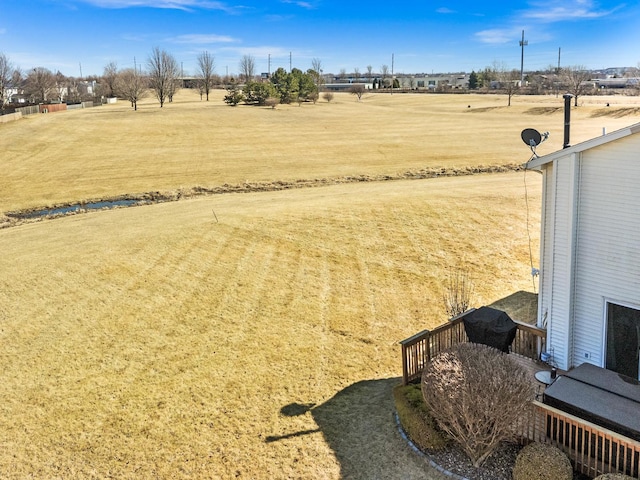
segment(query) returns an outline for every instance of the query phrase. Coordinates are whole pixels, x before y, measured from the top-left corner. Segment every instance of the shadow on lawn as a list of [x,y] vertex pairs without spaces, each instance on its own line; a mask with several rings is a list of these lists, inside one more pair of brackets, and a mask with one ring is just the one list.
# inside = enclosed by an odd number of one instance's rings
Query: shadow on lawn
[[340,464],[341,478],[356,479],[387,478],[420,478],[424,479],[443,478],[430,473],[425,460],[412,451],[402,439],[397,429],[394,416],[395,409],[392,392],[393,387],[401,382],[401,378],[360,381],[349,386],[321,405],[292,403],[281,408],[280,413],[284,416],[311,415],[319,428],[297,432],[281,436],[272,436],[265,438],[268,443],[321,431]]
[[525,291],[518,291],[496,301],[489,305],[490,307],[504,311],[513,319],[519,321],[530,324],[535,325],[537,317],[537,305],[538,295],[534,293]]

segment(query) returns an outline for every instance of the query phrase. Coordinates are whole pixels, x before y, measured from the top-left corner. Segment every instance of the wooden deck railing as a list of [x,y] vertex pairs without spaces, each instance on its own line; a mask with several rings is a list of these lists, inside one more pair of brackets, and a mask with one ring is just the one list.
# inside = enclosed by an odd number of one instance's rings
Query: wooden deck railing
[[[619,472],[640,479],[640,442],[634,440],[534,400],[532,407],[514,428],[523,445],[534,441],[552,444],[565,452],[571,460],[575,470],[592,477],[605,473]],[[448,322],[432,330],[425,330],[400,342],[402,349],[403,383],[407,384],[420,379],[423,370],[429,360],[440,352],[458,343],[469,342],[463,324],[463,318],[474,310],[469,310]],[[518,329],[510,352],[539,361],[541,351],[546,351],[546,330],[524,323],[516,322]]]
[[518,432],[523,444],[535,441],[549,443],[564,451],[572,462],[574,469],[593,478],[604,473],[623,473],[634,478],[640,478],[640,442],[634,440],[534,400],[530,414],[522,423],[522,431]]
[[[424,367],[431,358],[444,350],[456,344],[468,342],[468,338],[465,331],[463,321],[465,316],[471,313],[476,309],[472,309],[453,318],[447,323],[432,330],[424,330],[411,337],[400,342],[402,349],[403,384],[407,384],[420,379]],[[514,341],[511,347],[513,353],[537,360],[546,347],[546,330],[531,325],[515,321],[518,327]]]

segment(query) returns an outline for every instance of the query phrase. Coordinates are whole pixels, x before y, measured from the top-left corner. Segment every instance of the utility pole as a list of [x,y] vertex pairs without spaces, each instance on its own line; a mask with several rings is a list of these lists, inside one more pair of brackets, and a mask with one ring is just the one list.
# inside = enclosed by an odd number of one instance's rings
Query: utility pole
[[521,48],[521,76],[520,87],[524,86],[524,68],[523,70],[524,64],[524,47],[528,45],[528,41],[525,40],[525,33],[523,29],[522,32],[522,39],[519,43],[519,44]]
[[271,54],[268,54],[268,77],[270,78],[271,59]]
[[391,95],[393,94],[394,80],[394,53],[392,53],[391,70]]
[[559,47],[558,52],[558,61],[557,72],[555,73],[559,73],[560,72],[561,58],[561,47]]

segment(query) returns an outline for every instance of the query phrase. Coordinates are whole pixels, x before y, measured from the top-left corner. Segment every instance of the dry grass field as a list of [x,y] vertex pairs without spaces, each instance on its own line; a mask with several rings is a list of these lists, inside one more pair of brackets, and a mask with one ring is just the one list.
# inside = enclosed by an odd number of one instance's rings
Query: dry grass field
[[[475,285],[474,305],[490,304],[515,292],[532,289],[529,252],[538,257],[540,175],[518,172],[432,179],[350,183],[294,190],[203,196],[167,203],[90,213],[0,229],[0,478],[266,478],[440,479],[401,439],[393,424],[391,391],[401,372],[398,340],[443,322],[443,280],[452,269],[468,268]],[[504,97],[456,96],[368,96],[359,104],[349,95],[337,95],[336,103],[266,109],[224,106],[185,95],[162,111],[149,101],[136,113],[122,105],[37,116],[0,126],[0,136],[11,140],[0,161],[0,212],[131,193],[236,183],[389,174],[424,168],[525,162],[530,153],[518,136],[524,127],[553,130],[545,151],[561,148],[562,113],[548,111],[555,98],[517,98],[512,109],[503,108]],[[575,141],[634,122],[632,115],[616,116],[587,100],[575,116]]]
[[[0,125],[0,134],[4,140],[0,170],[0,212],[47,206],[67,202],[154,191],[166,191],[252,182],[289,181],[367,175],[390,175],[432,167],[462,167],[526,162],[531,154],[520,138],[523,128],[551,131],[551,138],[538,149],[541,154],[561,149],[563,141],[563,99],[554,96],[514,97],[510,108],[504,95],[452,95],[368,94],[359,102],[348,93],[338,94],[332,103],[279,106],[276,110],[243,106],[232,108],[221,102],[223,92],[218,91],[211,102],[201,102],[194,91],[177,94],[175,101],[162,109],[150,98],[146,98],[135,113],[126,102],[89,109],[26,117],[21,121]],[[603,127],[610,131],[635,122],[640,118],[640,97],[583,97],[582,106],[572,111],[572,143],[601,135]]]

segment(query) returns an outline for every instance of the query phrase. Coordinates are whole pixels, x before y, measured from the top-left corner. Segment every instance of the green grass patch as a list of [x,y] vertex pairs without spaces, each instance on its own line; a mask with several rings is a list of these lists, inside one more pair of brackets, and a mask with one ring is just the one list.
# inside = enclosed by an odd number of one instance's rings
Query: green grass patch
[[446,437],[438,428],[435,421],[432,417],[428,408],[423,399],[421,389],[419,384],[412,384],[408,385],[399,385],[394,388],[393,392],[396,409],[401,424],[407,435],[416,446],[422,450],[436,450],[444,448],[448,442]]

